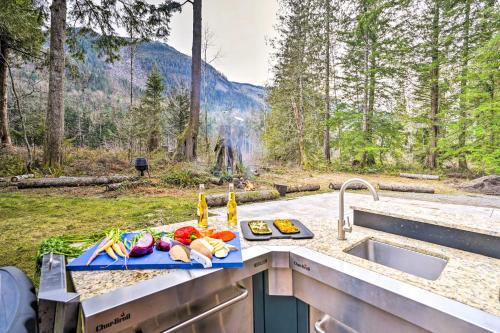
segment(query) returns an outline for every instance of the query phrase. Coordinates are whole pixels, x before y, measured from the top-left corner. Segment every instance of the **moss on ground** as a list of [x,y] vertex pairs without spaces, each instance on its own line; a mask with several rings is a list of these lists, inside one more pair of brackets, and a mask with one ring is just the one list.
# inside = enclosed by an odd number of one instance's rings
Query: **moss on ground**
[[52,236],[75,235],[87,236],[114,227],[132,230],[155,225],[166,224],[195,219],[196,196],[192,194],[183,194],[176,196],[153,197],[135,196],[126,196],[115,198],[83,197],[83,198],[60,195],[51,195],[35,193],[17,193],[0,193],[0,256],[0,266],[13,265],[25,271],[37,284],[38,278],[36,271],[36,257],[38,249],[42,241]]

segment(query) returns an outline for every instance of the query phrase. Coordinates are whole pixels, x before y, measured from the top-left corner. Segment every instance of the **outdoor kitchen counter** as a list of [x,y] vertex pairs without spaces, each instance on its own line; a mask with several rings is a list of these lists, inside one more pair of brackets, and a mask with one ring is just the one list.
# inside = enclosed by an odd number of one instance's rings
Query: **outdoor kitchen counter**
[[[347,240],[341,241],[337,240],[337,226],[335,214],[330,211],[328,218],[321,213],[321,209],[313,207],[310,201],[301,209],[291,210],[286,213],[263,211],[257,204],[242,206],[238,213],[241,221],[248,217],[252,218],[256,215],[256,211],[261,211],[260,218],[296,217],[315,233],[314,239],[302,240],[293,240],[247,241],[242,238],[242,247],[246,248],[256,245],[281,245],[302,246],[330,256],[362,267],[379,273],[385,276],[399,280],[490,313],[500,317],[500,304],[499,300],[500,284],[500,260],[451,248],[357,226],[353,226],[353,232],[347,234]],[[385,242],[413,249],[448,259],[448,263],[437,280],[431,281],[394,269],[371,262],[343,252],[368,237],[376,238]],[[75,289],[84,299],[161,275],[170,273],[176,270],[134,270],[130,271],[108,271],[72,272]],[[226,224],[222,209],[213,211],[222,215],[209,218],[211,225],[223,228]],[[195,225],[194,221],[161,227],[167,231],[185,225]],[[484,217],[478,215],[472,216],[476,220]],[[283,203],[294,204],[294,199]],[[494,224],[492,231],[497,232]]]
[[424,207],[408,204],[402,204],[384,201],[361,201],[351,206],[351,208],[360,211],[376,214],[390,216],[397,218],[406,219],[441,226],[473,232],[498,237],[500,237],[500,218],[484,216],[480,218],[476,215],[459,212],[446,211],[434,208]]

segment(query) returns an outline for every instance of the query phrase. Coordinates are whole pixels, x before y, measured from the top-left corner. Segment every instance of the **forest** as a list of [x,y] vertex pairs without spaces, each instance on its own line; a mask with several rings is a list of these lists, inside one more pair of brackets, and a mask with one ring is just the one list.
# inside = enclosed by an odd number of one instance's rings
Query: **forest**
[[452,0],[401,1],[385,0],[341,1],[315,0],[285,0],[281,1],[278,29],[281,36],[274,41],[274,81],[269,88],[268,102],[271,111],[267,119],[264,139],[269,157],[281,161],[295,161],[305,167],[321,167],[331,162],[337,165],[369,167],[394,166],[435,169],[472,169],[488,173],[500,171],[500,58],[499,7],[496,1]]
[[[221,128],[232,118],[244,121],[252,152],[252,163],[256,161],[300,166],[307,169],[373,170],[398,169],[471,170],[479,175],[500,171],[500,137],[499,73],[500,21],[498,3],[494,1],[456,0],[399,1],[391,0],[334,1],[328,0],[283,0],[279,2],[277,37],[270,41],[273,47],[273,78],[265,88],[232,83],[210,65],[210,32],[202,31],[201,16],[194,34],[192,60],[169,47],[152,41],[168,40],[170,18],[186,4],[169,1],[155,7],[140,1],[104,3],[98,7],[86,6],[87,2],[61,3],[64,17],[56,17],[56,1],[52,5],[23,0],[8,1],[0,14],[1,143],[3,147],[17,147],[16,151],[5,149],[3,165],[12,164],[12,155],[23,160],[22,165],[2,173],[25,172],[33,168],[47,174],[64,165],[64,154],[75,148],[104,149],[127,152],[129,160],[135,155],[164,151],[169,159],[210,161],[214,148],[223,135]],[[129,37],[118,37],[117,27],[126,28]]]

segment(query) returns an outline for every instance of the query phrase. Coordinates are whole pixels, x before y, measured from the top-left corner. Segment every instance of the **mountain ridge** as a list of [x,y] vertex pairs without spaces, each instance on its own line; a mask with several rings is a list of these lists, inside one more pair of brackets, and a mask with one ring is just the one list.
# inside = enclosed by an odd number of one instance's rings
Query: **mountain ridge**
[[[138,96],[143,89],[148,75],[155,64],[164,79],[166,94],[176,86],[190,87],[191,79],[191,57],[179,51],[166,43],[158,41],[145,41],[135,45],[133,68],[134,74],[133,83],[134,96]],[[265,110],[267,106],[266,101],[266,88],[251,83],[231,81],[221,72],[214,67],[202,61],[202,76],[201,99],[202,107],[207,107],[210,113],[225,110],[234,110],[244,113],[248,111]],[[106,63],[93,47],[90,37],[84,35],[80,37],[79,44],[85,52],[85,61],[78,64],[79,69],[94,77],[92,86],[98,90],[103,90],[107,85],[119,89],[126,95],[130,88],[130,54],[129,47],[123,47],[120,51],[120,59],[112,63]]]

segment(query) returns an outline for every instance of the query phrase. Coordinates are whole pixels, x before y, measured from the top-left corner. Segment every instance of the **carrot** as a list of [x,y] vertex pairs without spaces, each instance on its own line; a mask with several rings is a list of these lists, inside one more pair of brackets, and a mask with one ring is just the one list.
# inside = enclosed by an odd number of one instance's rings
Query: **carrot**
[[110,238],[109,237],[105,237],[99,244],[98,246],[91,256],[86,264],[88,266],[97,256],[100,252],[102,252],[104,245],[106,245],[110,240]]
[[121,257],[124,257],[125,259],[125,255],[122,251],[119,245],[117,244],[119,243],[113,243],[112,245],[112,249],[113,249],[115,253]]
[[113,259],[116,261],[117,260],[117,256],[116,255],[113,251],[112,246],[110,246],[105,248],[106,253]]
[[119,240],[118,245],[120,248],[122,252],[125,256],[126,257],[128,258],[129,254],[128,256],[128,252],[125,246],[121,240],[120,242]]

